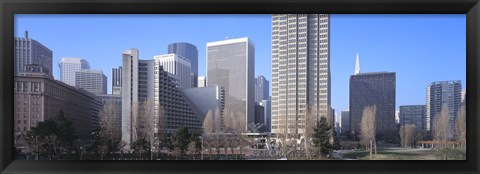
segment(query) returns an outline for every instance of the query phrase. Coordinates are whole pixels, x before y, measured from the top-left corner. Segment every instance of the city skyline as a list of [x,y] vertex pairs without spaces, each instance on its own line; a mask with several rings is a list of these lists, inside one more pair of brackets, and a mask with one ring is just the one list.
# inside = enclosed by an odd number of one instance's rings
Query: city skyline
[[[197,46],[199,53],[199,76],[205,75],[206,64],[205,60],[206,42],[232,38],[249,37],[255,44],[256,49],[255,58],[255,76],[262,75],[271,82],[271,15],[156,15],[104,15],[100,17],[96,15],[18,15],[16,21],[15,36],[23,37],[25,29],[30,31],[30,37],[42,43],[53,51],[53,65],[59,63],[61,57],[80,57],[86,59],[94,69],[101,69],[108,78],[108,93],[111,94],[111,69],[121,65],[121,51],[130,48],[138,48],[141,53],[139,58],[145,60],[152,60],[154,55],[166,54],[168,44],[179,42],[188,42]],[[396,109],[401,105],[425,104],[425,87],[433,81],[459,80],[465,85],[465,49],[465,15],[331,15],[331,75],[332,107],[338,111],[348,108],[348,77],[354,73],[356,53],[359,54],[362,72],[371,72],[384,71],[397,72],[397,96]],[[179,30],[171,29],[153,30],[163,25],[163,20],[168,23],[178,19],[179,29],[186,24],[179,24],[186,21],[193,21],[195,25],[204,22],[211,22],[217,24],[210,26],[211,31],[202,26],[191,30],[181,29],[187,33],[166,37],[161,36]],[[135,25],[134,29],[140,32],[144,30],[141,26],[150,25],[139,37],[122,35],[123,30],[110,33],[122,20],[131,20],[143,25]],[[78,42],[67,43],[62,39],[58,39],[63,37],[78,38]],[[81,27],[76,30],[75,26],[86,23],[102,23],[102,26],[94,25]],[[63,25],[59,27],[43,27],[59,22],[65,22],[72,25]],[[53,66],[53,74],[56,80],[60,80],[58,67]],[[246,22],[254,24],[240,29],[236,27]],[[445,69],[451,69],[456,71],[446,73]],[[92,40],[96,36],[102,40]],[[105,45],[118,42],[122,44]],[[86,48],[78,49],[80,44]],[[55,33],[57,37],[52,37],[51,33]],[[77,37],[87,37],[82,40]],[[414,94],[410,96],[401,94]]]

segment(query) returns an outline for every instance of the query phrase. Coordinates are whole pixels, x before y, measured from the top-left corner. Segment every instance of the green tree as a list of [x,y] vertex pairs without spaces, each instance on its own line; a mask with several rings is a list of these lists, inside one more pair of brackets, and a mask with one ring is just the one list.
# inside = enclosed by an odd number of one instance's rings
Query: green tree
[[175,148],[175,149],[179,151],[180,155],[180,156],[182,159],[187,149],[191,139],[187,128],[183,127],[182,127],[178,129],[172,137],[172,144]]
[[57,126],[57,132],[54,133],[58,136],[57,137],[59,142],[59,149],[63,151],[70,152],[73,146],[74,141],[78,139],[78,137],[76,134],[75,130],[71,121],[67,120],[63,111],[63,109],[61,109],[57,114],[54,120]]
[[141,138],[136,141],[132,143],[132,149],[134,149],[134,153],[139,155],[139,158],[142,159],[142,154],[144,154],[149,153],[150,149],[150,142],[148,141],[144,138]]
[[36,127],[32,127],[30,131],[27,131],[26,136],[26,141],[33,154],[35,155],[35,159],[39,160],[38,159],[39,155],[49,155],[51,160],[51,157],[57,153],[56,149],[58,145],[58,141],[56,133],[58,133],[58,128],[57,123],[51,120],[45,120],[47,121],[39,122]]
[[312,136],[312,140],[313,144],[317,151],[319,156],[319,158],[321,158],[329,154],[335,149],[336,149],[330,140],[332,139],[331,134],[330,132],[331,128],[328,123],[326,118],[322,116],[320,120],[319,120],[314,128],[314,131]]

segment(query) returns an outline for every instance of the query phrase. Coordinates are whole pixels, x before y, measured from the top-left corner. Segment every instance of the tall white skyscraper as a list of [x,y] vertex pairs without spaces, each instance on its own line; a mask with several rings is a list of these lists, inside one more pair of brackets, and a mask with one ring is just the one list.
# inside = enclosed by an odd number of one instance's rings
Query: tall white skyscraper
[[156,62],[161,66],[163,66],[163,69],[169,73],[174,78],[179,81],[179,86],[181,89],[190,88],[192,87],[191,82],[192,84],[191,67],[191,61],[177,54],[164,54],[166,55],[162,55],[154,56],[155,62]]
[[14,54],[15,61],[14,64],[14,74],[17,75],[22,72],[26,71],[25,67],[26,65],[35,64],[42,66],[44,70],[48,75],[52,76],[52,64],[53,52],[48,48],[39,42],[35,40],[28,37],[28,31],[25,31],[25,38],[15,38],[14,49],[15,47]]
[[74,74],[82,69],[90,69],[89,63],[85,60],[80,58],[76,58],[62,57],[62,58],[59,64],[60,72],[60,80],[65,83],[71,86],[76,86],[76,82],[75,77],[77,76]]
[[207,43],[207,86],[209,87],[217,85],[224,87],[225,93],[225,109],[232,113],[241,115],[243,120],[245,117],[245,128],[250,123],[254,123],[255,107],[254,96],[255,98],[254,83],[254,56],[255,51],[254,44],[247,37],[243,38],[225,40]]
[[305,117],[309,108],[316,113],[316,120],[320,117],[327,117],[330,106],[330,68],[329,41],[330,19],[328,14],[273,14],[272,17],[272,133],[293,135],[297,135],[304,132],[305,122]]

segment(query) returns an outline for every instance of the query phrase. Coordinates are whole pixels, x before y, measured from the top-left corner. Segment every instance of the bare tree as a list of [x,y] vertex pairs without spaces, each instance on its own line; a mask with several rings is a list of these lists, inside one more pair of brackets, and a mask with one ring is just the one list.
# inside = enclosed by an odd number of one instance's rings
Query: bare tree
[[[213,111],[209,110],[206,115],[203,122],[203,134],[202,136],[204,140],[204,146],[208,146],[206,147],[208,148],[210,153],[210,158],[212,154],[212,149],[211,145],[210,136],[214,131],[214,122],[212,112]],[[203,152],[203,146],[202,148],[202,154]]]
[[456,122],[456,129],[457,139],[459,143],[461,148],[465,148],[466,144],[466,109],[464,104],[459,110]]
[[222,119],[220,114],[220,110],[217,108],[214,113],[214,129],[215,143],[215,147],[218,155],[219,153],[220,155],[220,148],[224,146],[225,143],[223,142],[222,133],[223,135],[222,128]]
[[117,146],[120,141],[120,132],[118,132],[118,128],[119,126],[117,121],[118,119],[118,114],[115,102],[112,98],[104,104],[103,108],[100,112],[100,132],[99,130],[100,145],[99,150],[101,155],[101,159],[103,159],[103,156],[113,151],[116,151]]
[[245,113],[239,112],[238,111],[236,115],[233,119],[235,123],[235,131],[237,134],[238,135],[237,140],[240,150],[240,154],[243,155],[243,151],[245,145],[246,147],[247,142],[245,138],[245,137],[241,134],[245,132],[246,128],[246,122]]
[[188,153],[191,154],[191,159],[195,160],[196,150],[196,142],[194,141],[190,141],[190,143],[188,145]]
[[439,142],[441,147],[446,147],[448,142],[449,136],[450,127],[449,120],[449,109],[447,105],[444,105],[441,110],[440,114],[435,117],[434,122],[434,126],[433,132],[435,140]]
[[401,141],[403,145],[405,148],[409,147],[411,148],[414,143],[415,137],[415,133],[416,129],[415,125],[412,124],[408,124],[403,126],[400,128],[400,135]]
[[138,102],[134,101],[131,106],[131,123],[130,132],[132,136],[131,142],[133,142],[137,140],[138,138],[138,131],[139,123],[138,121],[140,116],[139,111],[140,104]]
[[315,118],[317,114],[317,113],[316,109],[309,109],[307,112],[305,119],[305,130],[303,134],[304,140],[304,146],[306,158],[307,160],[311,159],[310,148],[311,150],[311,141],[312,135],[314,131],[315,122]]
[[161,148],[161,144],[165,144],[164,143],[166,139],[166,128],[167,130],[166,123],[166,114],[163,106],[161,105],[159,105],[158,111],[155,122],[156,124],[154,129],[157,129],[153,132],[155,132],[153,147],[155,148],[157,155],[160,153]]
[[371,161],[372,157],[372,153],[373,145],[375,141],[376,126],[375,122],[376,110],[376,106],[374,105],[372,106],[368,106],[364,109],[362,114],[361,129],[361,137],[364,142],[368,142],[370,147],[369,149],[370,159]]

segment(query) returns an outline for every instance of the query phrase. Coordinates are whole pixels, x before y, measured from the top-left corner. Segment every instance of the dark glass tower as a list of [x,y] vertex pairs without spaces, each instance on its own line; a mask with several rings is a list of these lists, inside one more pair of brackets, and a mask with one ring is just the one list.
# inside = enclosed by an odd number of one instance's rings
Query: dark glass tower
[[191,63],[192,81],[192,87],[197,87],[198,85],[198,51],[196,46],[192,44],[188,43],[184,43],[183,42],[179,43],[173,43],[168,46],[168,54],[177,54],[188,59]]
[[349,98],[350,106],[350,130],[352,134],[360,135],[360,128],[363,110],[365,107],[375,105],[376,107],[376,131],[377,135],[382,134],[395,129],[395,111],[396,77],[396,72],[375,72],[373,73],[359,73],[350,77],[350,100]]

